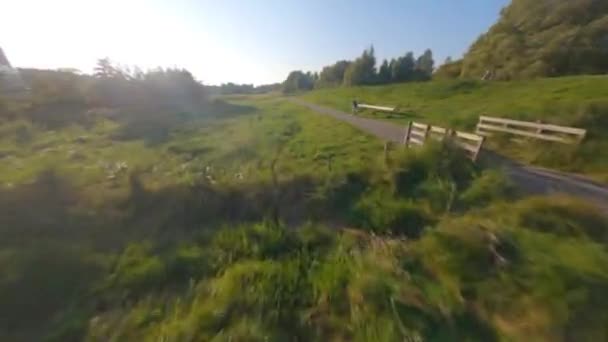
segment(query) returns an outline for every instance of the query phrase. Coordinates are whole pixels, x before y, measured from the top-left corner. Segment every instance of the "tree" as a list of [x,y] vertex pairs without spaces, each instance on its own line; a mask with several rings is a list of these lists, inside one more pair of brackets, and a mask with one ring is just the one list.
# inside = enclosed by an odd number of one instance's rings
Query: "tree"
[[315,84],[315,88],[333,87],[342,85],[344,81],[344,75],[348,66],[352,63],[349,61],[344,60],[336,62],[334,65],[324,67],[319,75],[317,82]]
[[391,74],[391,82],[397,82],[397,80],[395,77],[395,73],[396,72],[392,71],[397,69],[397,66],[394,64],[397,64],[397,60],[393,58],[390,59],[392,60],[388,63],[388,67]]
[[118,67],[113,64],[109,58],[98,59],[95,69],[94,67],[94,76],[98,78],[125,78],[125,72]]
[[608,1],[602,0],[542,0],[514,0],[502,10],[498,21],[475,41],[463,59],[462,76],[479,78],[490,71],[496,79],[506,80],[510,79],[579,74],[599,74],[608,72]]
[[363,85],[367,85],[374,84],[376,80],[376,71],[375,66],[376,62],[374,49],[372,45],[369,49],[365,49],[361,56],[354,61],[348,68],[345,73],[344,80],[344,84],[348,86]]
[[305,73],[301,71],[291,71],[287,78],[283,83],[283,93],[293,93],[304,90],[312,90],[314,83],[313,75],[309,72]]
[[404,82],[413,80],[414,76],[415,59],[413,52],[409,52],[403,56],[396,59],[394,63],[392,63],[391,74],[391,78],[393,82]]
[[388,60],[384,59],[379,69],[378,76],[378,83],[382,84],[386,84],[391,82],[391,71],[390,66]]
[[446,79],[452,79],[460,77],[462,69],[462,59],[454,62],[449,62],[446,59],[446,63],[439,67],[433,75],[433,77],[441,78]]
[[428,49],[417,59],[415,68],[416,72],[416,79],[421,80],[431,79],[430,78],[434,70],[434,63],[432,51]]

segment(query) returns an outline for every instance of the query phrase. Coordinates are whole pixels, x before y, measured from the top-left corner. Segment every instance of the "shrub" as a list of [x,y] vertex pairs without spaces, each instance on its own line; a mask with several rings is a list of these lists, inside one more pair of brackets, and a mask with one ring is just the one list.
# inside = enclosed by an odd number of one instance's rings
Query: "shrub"
[[429,204],[429,206],[434,213],[442,214],[451,210],[456,194],[456,185],[450,181],[436,178],[434,179],[428,179],[420,186],[419,193],[423,200]]
[[181,245],[169,256],[167,266],[167,273],[170,280],[187,281],[191,279],[197,279],[209,273],[210,272],[210,268],[208,256],[201,247],[194,245]]
[[360,227],[381,233],[391,233],[416,238],[421,234],[425,226],[429,224],[433,221],[425,210],[417,206],[409,201],[396,199],[385,191],[378,190],[366,195],[355,205],[351,214],[353,223]]
[[480,177],[474,180],[470,187],[460,194],[459,199],[460,205],[466,208],[485,206],[493,202],[512,198],[515,194],[515,189],[513,185],[502,172],[495,170],[487,170],[482,173]]
[[398,155],[390,162],[389,169],[393,186],[397,195],[404,196],[410,196],[415,195],[418,188],[426,179],[437,179],[454,183],[457,189],[461,189],[467,186],[473,178],[477,171],[473,163],[466,157],[462,151],[446,141],[443,143],[430,143],[425,145],[422,149],[415,151],[407,151]]
[[210,256],[213,268],[217,270],[221,270],[241,260],[250,259],[279,258],[277,257],[297,251],[298,243],[293,234],[290,234],[286,228],[269,223],[262,223],[256,225],[237,228],[226,228],[222,229],[215,234],[209,246],[211,255]]
[[586,237],[598,242],[604,243],[608,243],[608,220],[602,212],[596,207],[591,204],[570,198],[564,197],[553,197],[547,198],[540,197],[524,200],[519,202],[511,214],[516,220],[516,224],[529,229],[563,236],[578,237]]
[[166,266],[161,258],[152,254],[152,249],[149,244],[141,243],[131,243],[119,257],[113,272],[109,277],[108,282],[111,287],[124,291],[128,294],[136,296],[148,291],[159,289],[166,279]]

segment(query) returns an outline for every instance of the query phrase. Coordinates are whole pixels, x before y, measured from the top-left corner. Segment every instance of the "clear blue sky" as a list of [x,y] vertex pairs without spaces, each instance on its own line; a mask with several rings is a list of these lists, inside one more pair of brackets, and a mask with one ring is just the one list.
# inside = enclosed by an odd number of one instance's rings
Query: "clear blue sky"
[[418,54],[427,48],[432,48],[437,62],[441,62],[448,56],[459,58],[470,44],[497,19],[501,8],[508,4],[509,0],[389,0],[379,1],[349,0],[177,0],[170,1],[149,0],[6,0],[3,4],[3,18],[0,22],[0,43],[15,66],[47,68],[74,67],[89,73],[97,59],[106,56],[120,63],[148,68],[156,66],[178,66],[187,68],[207,84],[216,84],[228,81],[259,84],[282,81],[290,70],[318,71],[324,66],[341,59],[352,59],[373,43],[378,59],[395,57],[411,50]]

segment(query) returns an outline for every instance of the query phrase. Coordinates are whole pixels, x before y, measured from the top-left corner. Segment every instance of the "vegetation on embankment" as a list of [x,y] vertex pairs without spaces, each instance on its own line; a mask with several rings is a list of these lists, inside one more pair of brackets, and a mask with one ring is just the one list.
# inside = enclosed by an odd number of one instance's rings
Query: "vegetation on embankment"
[[457,76],[477,78],[485,75],[491,79],[502,80],[585,74],[605,74],[608,70],[608,52],[606,38],[608,31],[608,2],[599,0],[558,0],[552,1],[540,0],[512,0],[510,4],[501,11],[499,20],[473,43],[462,60],[446,67],[450,69],[458,69]]
[[522,161],[572,172],[584,173],[602,181],[608,180],[608,154],[604,152],[608,149],[608,99],[605,91],[608,87],[608,79],[604,76],[579,76],[504,82],[487,82],[471,80],[436,80],[431,82],[378,86],[324,89],[302,94],[304,100],[350,112],[352,100],[356,99],[361,103],[366,103],[399,107],[400,114],[377,113],[365,111],[360,114],[403,124],[411,120],[470,131],[474,131],[479,115],[485,115],[533,121],[540,120],[544,122],[588,129],[588,135],[584,143],[578,147],[529,141],[521,143],[501,143],[492,138],[487,141],[497,149]]
[[[608,289],[607,220],[590,205],[569,199],[549,198],[522,199],[502,174],[492,170],[481,170],[451,146],[431,145],[417,151],[397,149],[384,155],[381,142],[346,125],[271,96],[257,97],[234,97],[206,108],[217,112],[194,113],[171,125],[166,139],[148,145],[141,131],[133,135],[118,134],[128,124],[117,118],[97,118],[85,126],[77,124],[51,130],[23,119],[5,121],[2,129],[13,134],[2,142],[12,152],[3,159],[20,169],[0,168],[0,269],[0,339],[9,341],[152,340],[312,340],[392,341],[397,340],[554,340],[558,339],[605,340],[605,293]],[[20,139],[22,129],[27,129],[27,140]]]

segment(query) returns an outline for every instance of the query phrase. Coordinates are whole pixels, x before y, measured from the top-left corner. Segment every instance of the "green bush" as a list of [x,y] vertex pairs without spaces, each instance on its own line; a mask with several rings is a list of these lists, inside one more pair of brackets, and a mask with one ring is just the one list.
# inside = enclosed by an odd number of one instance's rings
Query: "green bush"
[[251,226],[247,226],[236,228],[226,228],[222,229],[215,234],[209,246],[212,265],[216,270],[220,270],[242,260],[249,259],[275,259],[298,250],[298,242],[293,235],[284,227],[267,222]]
[[[599,294],[608,287],[608,255],[602,246],[594,242],[527,229],[505,219],[517,214],[516,206],[501,207],[499,211],[476,216],[468,216],[445,221],[433,232],[424,236],[414,247],[414,257],[418,259],[418,267],[408,267],[411,271],[426,278],[430,276],[448,296],[441,299],[445,311],[458,312],[464,303],[473,304],[477,309],[478,319],[489,323],[501,338],[540,340],[549,340],[568,331],[567,336],[577,336],[584,340],[601,340],[606,337],[605,324],[606,315],[604,309],[606,300]],[[589,319],[578,319],[581,314]]]
[[177,247],[176,251],[169,255],[167,265],[167,270],[168,278],[174,281],[188,281],[191,279],[195,280],[211,272],[211,267],[209,264],[209,255],[200,246],[192,245],[184,245]]
[[117,263],[112,273],[108,279],[109,287],[124,291],[129,295],[138,296],[145,292],[160,289],[163,284],[167,279],[166,266],[163,260],[158,256],[152,255],[152,248],[149,244],[143,243],[131,243],[118,258]]
[[379,190],[363,196],[361,200],[355,205],[351,213],[353,222],[356,226],[380,233],[389,233],[408,236],[414,238],[419,237],[425,227],[434,221],[424,209],[407,200],[402,200],[395,198],[386,192]]
[[461,189],[467,186],[473,178],[477,172],[475,165],[467,158],[461,150],[452,145],[448,141],[443,143],[431,143],[427,144],[421,149],[412,151],[407,150],[397,155],[390,162],[388,167],[395,193],[401,196],[412,196],[417,194],[418,187],[427,179],[437,179],[453,183],[457,189]]
[[530,229],[562,236],[575,237],[586,237],[594,241],[604,243],[608,243],[608,220],[604,214],[594,205],[570,198],[564,197],[553,197],[549,199],[540,197],[524,200],[519,202],[512,213],[517,225]]
[[465,191],[460,194],[459,199],[460,205],[466,208],[484,206],[497,201],[507,200],[513,198],[516,190],[514,186],[502,172],[495,170],[486,170],[481,174],[479,178],[475,179],[470,186]]
[[426,202],[434,213],[439,215],[450,211],[451,209],[457,193],[456,186],[453,182],[438,178],[433,179],[428,179],[423,183],[421,185],[419,189],[419,194],[420,200]]

